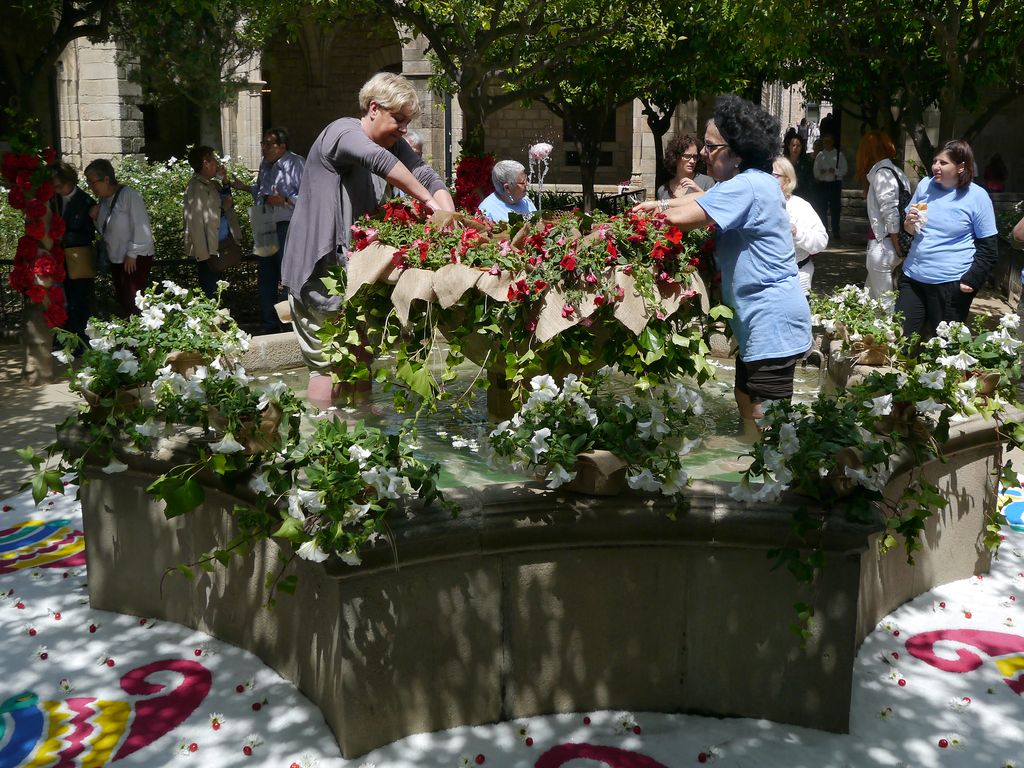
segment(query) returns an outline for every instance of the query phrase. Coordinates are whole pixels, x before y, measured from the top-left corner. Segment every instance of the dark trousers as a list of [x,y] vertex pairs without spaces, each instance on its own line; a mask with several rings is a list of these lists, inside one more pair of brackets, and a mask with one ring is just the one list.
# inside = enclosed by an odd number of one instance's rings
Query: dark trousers
[[817,203],[815,207],[822,222],[828,226],[830,219],[831,223],[830,234],[834,237],[839,237],[840,231],[841,197],[842,181],[816,182],[816,195]]
[[111,264],[111,275],[115,290],[115,294],[121,309],[121,317],[127,317],[141,313],[135,303],[135,296],[149,286],[149,278],[153,259],[152,255],[136,257],[135,270],[130,274],[125,271],[123,264]]
[[945,283],[931,284],[922,283],[903,275],[899,281],[895,311],[903,315],[903,332],[908,340],[913,333],[919,333],[923,341],[934,337],[936,326],[941,322],[966,322],[975,293],[966,293],[960,290],[960,280]]
[[84,343],[88,341],[85,333],[85,329],[89,319],[93,302],[95,278],[85,278],[71,279],[65,279],[63,284],[65,293],[68,318],[64,326],[65,329],[79,336]]
[[210,268],[208,261],[197,261],[197,266],[198,278],[201,289],[207,298],[212,298],[216,297],[217,291],[217,283],[221,275]]
[[262,328],[265,333],[275,333],[282,330],[281,324],[276,311],[274,305],[287,297],[281,286],[281,270],[289,221],[277,222],[278,252],[270,256],[258,257],[258,290],[260,306],[260,313]]

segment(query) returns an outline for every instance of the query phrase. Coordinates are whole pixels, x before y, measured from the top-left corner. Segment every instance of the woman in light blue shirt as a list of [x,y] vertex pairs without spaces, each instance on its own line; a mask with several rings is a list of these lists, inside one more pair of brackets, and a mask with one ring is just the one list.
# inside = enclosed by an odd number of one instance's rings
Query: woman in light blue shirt
[[715,225],[719,228],[715,258],[722,275],[722,298],[735,312],[730,322],[738,344],[734,393],[741,416],[749,428],[761,415],[761,402],[792,397],[795,366],[812,344],[810,310],[799,283],[796,257],[785,200],[781,188],[771,174],[773,158],[779,153],[779,122],[761,108],[737,96],[720,96],[705,130],[703,151],[709,174],[718,183],[702,196],[639,204],[637,210],[660,210],[671,223],[686,231]]
[[904,225],[907,232],[915,235],[899,281],[896,311],[903,315],[903,333],[909,339],[915,332],[924,340],[933,337],[936,326],[943,321],[966,322],[973,299],[977,291],[986,281],[997,259],[996,242],[998,233],[992,202],[984,189],[973,183],[976,168],[972,149],[966,141],[953,140],[946,143],[936,155],[931,165],[932,177],[921,181],[911,199]]

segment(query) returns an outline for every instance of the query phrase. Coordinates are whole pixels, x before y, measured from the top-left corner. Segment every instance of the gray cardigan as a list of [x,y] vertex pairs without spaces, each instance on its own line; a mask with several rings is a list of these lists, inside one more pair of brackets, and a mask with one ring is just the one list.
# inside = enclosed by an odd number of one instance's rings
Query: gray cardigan
[[341,118],[328,125],[315,140],[307,156],[298,197],[288,232],[282,269],[282,282],[304,303],[326,311],[335,311],[340,305],[340,298],[327,296],[321,280],[329,266],[346,263],[352,223],[366,214],[376,212],[386,189],[386,176],[400,160],[432,194],[444,188],[443,179],[401,138],[390,151],[381,147],[366,136],[358,118]]

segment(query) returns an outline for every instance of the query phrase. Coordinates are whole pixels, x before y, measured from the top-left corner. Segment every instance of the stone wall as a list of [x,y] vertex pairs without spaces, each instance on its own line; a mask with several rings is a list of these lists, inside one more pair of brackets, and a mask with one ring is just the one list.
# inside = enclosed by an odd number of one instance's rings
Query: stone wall
[[57,80],[61,141],[64,158],[81,169],[94,159],[117,157],[140,153],[144,143],[142,114],[139,108],[142,94],[141,87],[129,80],[127,69],[116,62],[117,46],[114,42],[94,43],[80,37],[66,48],[57,65]]

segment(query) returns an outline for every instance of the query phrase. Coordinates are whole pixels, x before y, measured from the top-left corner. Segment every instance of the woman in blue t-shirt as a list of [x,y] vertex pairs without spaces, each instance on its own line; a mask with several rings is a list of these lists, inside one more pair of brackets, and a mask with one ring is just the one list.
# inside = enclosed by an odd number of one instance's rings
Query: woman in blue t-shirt
[[730,322],[738,344],[734,393],[740,414],[748,427],[761,416],[762,401],[791,398],[795,366],[812,344],[810,310],[799,282],[796,258],[785,199],[778,183],[771,174],[773,158],[779,153],[780,123],[760,107],[734,95],[718,97],[712,118],[705,128],[703,152],[710,176],[718,183],[702,195],[639,204],[638,210],[660,210],[669,222],[685,230],[718,225],[715,259],[722,274],[722,298],[735,312]]
[[937,325],[943,321],[965,322],[976,291],[985,283],[996,261],[997,230],[993,206],[986,191],[973,183],[975,164],[972,148],[965,140],[951,140],[936,154],[931,167],[932,177],[921,181],[910,201],[904,224],[906,231],[915,235],[899,281],[896,311],[903,314],[903,331],[907,338],[917,332],[923,340],[931,338]]

